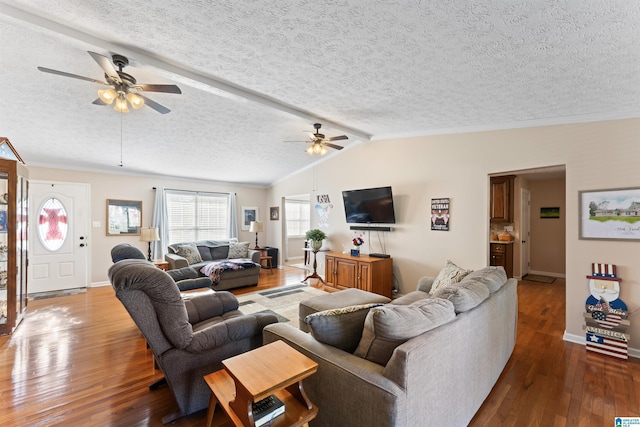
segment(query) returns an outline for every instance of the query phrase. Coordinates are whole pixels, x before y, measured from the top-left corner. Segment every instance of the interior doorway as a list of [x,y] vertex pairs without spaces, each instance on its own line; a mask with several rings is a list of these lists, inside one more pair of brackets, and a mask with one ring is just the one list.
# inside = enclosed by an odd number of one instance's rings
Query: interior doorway
[[[554,277],[565,277],[566,269],[566,169],[565,164],[538,168],[500,172],[489,176],[507,175],[515,177],[513,187],[513,222],[498,225],[501,231],[503,226],[508,227],[514,237],[513,250],[513,277],[520,279],[527,274]],[[558,212],[558,215],[549,216],[545,213],[551,211]],[[492,223],[489,229],[495,229],[496,224]],[[491,248],[488,253],[491,257]]]

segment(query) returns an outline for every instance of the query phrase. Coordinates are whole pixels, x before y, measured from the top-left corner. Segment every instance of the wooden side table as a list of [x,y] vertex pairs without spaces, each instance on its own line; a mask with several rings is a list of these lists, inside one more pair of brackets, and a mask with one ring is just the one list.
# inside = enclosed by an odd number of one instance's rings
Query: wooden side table
[[212,392],[207,417],[207,427],[212,426],[215,407],[219,404],[234,426],[255,427],[252,411],[252,403],[274,394],[285,404],[285,413],[273,419],[271,426],[277,427],[306,425],[317,416],[318,408],[310,402],[302,386],[302,380],[317,371],[318,364],[281,341],[276,341],[267,345],[222,361],[224,368],[204,377]]
[[169,263],[166,261],[162,259],[155,259],[154,261],[153,259],[153,264],[158,268],[164,271],[168,271],[169,269]]

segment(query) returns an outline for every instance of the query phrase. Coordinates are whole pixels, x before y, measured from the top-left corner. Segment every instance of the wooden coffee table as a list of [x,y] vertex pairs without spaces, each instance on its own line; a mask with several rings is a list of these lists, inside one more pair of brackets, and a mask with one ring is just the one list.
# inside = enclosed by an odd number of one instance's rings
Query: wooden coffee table
[[212,392],[207,417],[207,427],[212,426],[215,407],[219,404],[233,425],[251,427],[255,426],[251,409],[252,403],[274,394],[285,404],[285,413],[272,421],[271,426],[281,427],[286,426],[303,426],[316,417],[318,408],[310,402],[302,386],[302,380],[317,371],[318,364],[281,341],[277,341],[223,361],[224,369],[205,376],[204,378]]

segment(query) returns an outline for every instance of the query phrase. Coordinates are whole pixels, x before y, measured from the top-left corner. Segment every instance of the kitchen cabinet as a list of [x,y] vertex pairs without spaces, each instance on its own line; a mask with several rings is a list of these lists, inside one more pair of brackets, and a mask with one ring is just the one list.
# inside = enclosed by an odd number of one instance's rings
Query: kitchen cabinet
[[20,322],[26,312],[27,304],[27,267],[28,243],[27,238],[28,216],[28,173],[26,168],[16,161],[0,159],[0,334],[9,334],[13,332]]
[[490,178],[490,222],[504,222],[508,223],[513,222],[514,212],[514,176],[499,176]]
[[490,266],[502,266],[505,270],[508,278],[513,277],[513,243],[490,243]]
[[325,256],[325,279],[326,285],[325,289],[331,291],[355,288],[389,297],[392,295],[393,270],[393,263],[392,258],[379,258],[371,257],[367,255],[353,256],[336,252],[327,252]]

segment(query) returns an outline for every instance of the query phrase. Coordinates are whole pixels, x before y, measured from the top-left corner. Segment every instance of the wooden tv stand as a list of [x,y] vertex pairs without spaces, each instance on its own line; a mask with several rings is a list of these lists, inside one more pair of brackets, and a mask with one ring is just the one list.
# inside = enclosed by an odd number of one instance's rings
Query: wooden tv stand
[[337,252],[327,252],[325,255],[325,290],[332,291],[355,288],[385,296],[390,298],[392,296],[393,274],[393,263],[392,258],[376,258],[366,255],[354,256]]

